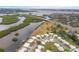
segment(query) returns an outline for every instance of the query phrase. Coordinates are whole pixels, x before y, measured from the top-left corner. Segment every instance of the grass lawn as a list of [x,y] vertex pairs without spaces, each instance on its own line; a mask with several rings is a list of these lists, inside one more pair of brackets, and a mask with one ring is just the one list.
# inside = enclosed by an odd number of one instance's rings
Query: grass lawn
[[0,48],[0,52],[4,52],[4,49]]
[[53,52],[59,52],[58,48],[51,42],[47,42],[44,47],[46,48],[43,49],[44,51],[49,50]]
[[3,20],[1,24],[11,24],[16,22],[20,19],[18,19],[18,15],[7,15],[2,17],[3,19]]

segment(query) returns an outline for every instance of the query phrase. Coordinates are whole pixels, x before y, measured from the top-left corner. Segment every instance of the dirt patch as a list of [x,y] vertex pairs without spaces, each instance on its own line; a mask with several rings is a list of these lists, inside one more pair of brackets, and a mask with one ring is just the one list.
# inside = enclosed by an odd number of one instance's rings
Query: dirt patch
[[36,29],[32,34],[33,36],[38,35],[40,35],[46,33],[51,32],[52,28],[52,22],[48,21],[45,22]]

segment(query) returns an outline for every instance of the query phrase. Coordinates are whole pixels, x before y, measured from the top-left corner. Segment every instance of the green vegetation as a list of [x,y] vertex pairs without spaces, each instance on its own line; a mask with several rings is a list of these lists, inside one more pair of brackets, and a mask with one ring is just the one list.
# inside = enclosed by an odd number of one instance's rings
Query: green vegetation
[[19,34],[20,33],[15,33],[15,36],[18,36]]
[[35,16],[29,15],[31,16],[27,15],[28,16],[23,15],[29,20],[29,18],[31,22],[39,22],[43,20],[41,16]]
[[53,52],[58,52],[59,51],[57,47],[55,46],[54,45],[52,42],[47,42],[44,47],[46,48],[42,49],[44,51],[49,50]]
[[0,52],[4,52],[4,49],[0,48]]
[[71,44],[77,47],[78,49],[79,47],[79,39],[76,39],[78,38],[74,35],[72,35],[68,33],[64,30],[63,29],[64,27],[57,25],[59,26],[57,26],[53,28],[52,27],[52,32],[60,36]]
[[14,23],[18,21],[19,21],[18,16],[19,15],[8,15],[1,17],[3,18],[3,22],[0,24],[8,24],[6,25]]
[[15,42],[19,39],[16,38],[13,38],[12,41]]
[[79,39],[76,39],[78,38],[74,35],[69,34],[64,31],[63,34],[67,36],[68,37],[67,39],[64,35],[64,39],[70,42],[71,44],[73,41],[73,45],[74,45],[79,48]]
[[20,24],[19,26],[15,26],[10,28],[6,30],[0,31],[0,38],[1,38],[11,33],[12,32],[17,30],[23,28],[28,25],[32,22],[39,21],[37,22],[42,21],[42,19],[36,16],[31,16],[27,15],[25,21],[24,19],[24,23]]

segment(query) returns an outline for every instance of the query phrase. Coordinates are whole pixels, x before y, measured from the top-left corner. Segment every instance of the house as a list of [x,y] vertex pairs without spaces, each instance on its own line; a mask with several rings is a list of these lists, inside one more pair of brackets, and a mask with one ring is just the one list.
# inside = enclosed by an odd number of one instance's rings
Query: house
[[57,43],[55,43],[53,44],[57,47],[59,47],[61,46]]
[[41,35],[42,39],[44,36],[45,35]]
[[38,39],[34,36],[30,37],[33,39]]
[[41,50],[39,49],[35,49],[35,52],[41,52]]
[[46,42],[42,41],[41,40],[41,44],[45,45]]
[[43,34],[47,37],[50,35],[47,34]]
[[74,52],[79,52],[79,48],[77,48],[72,51]]
[[26,43],[22,46],[25,47],[29,47],[30,43]]
[[42,50],[41,49],[45,47],[41,45],[38,45],[38,49]]
[[52,52],[50,50],[46,50],[46,52]]
[[23,47],[17,52],[27,52],[27,48]]
[[53,40],[54,39],[50,39],[51,43]]
[[58,50],[63,52],[64,50],[64,48],[62,47],[58,47]]
[[66,41],[62,42],[67,45],[68,45],[70,44]]
[[33,39],[29,39],[30,40],[26,41],[30,43],[34,41]]
[[71,45],[68,46],[72,49],[76,49],[76,47]]
[[39,39],[41,39],[41,36],[39,35],[35,36]]

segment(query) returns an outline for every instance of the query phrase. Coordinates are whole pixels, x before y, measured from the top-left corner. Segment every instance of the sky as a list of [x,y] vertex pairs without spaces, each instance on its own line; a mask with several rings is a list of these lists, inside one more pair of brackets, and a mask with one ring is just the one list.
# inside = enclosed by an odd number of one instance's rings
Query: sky
[[[17,8],[17,6],[24,6],[20,8],[25,8],[25,6],[36,6],[38,7],[30,7],[33,8],[44,8],[42,7],[49,8],[72,8],[73,9],[74,8],[79,9],[79,0],[0,0],[0,6],[7,6],[11,7],[12,6],[16,6],[13,8]],[[27,7],[27,8],[28,8],[29,7]]]

